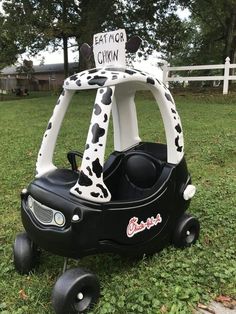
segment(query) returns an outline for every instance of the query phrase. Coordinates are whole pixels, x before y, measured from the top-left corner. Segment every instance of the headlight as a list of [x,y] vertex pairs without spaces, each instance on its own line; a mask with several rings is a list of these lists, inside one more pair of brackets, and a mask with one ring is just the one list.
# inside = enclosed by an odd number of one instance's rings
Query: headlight
[[55,223],[59,226],[63,226],[65,222],[65,219],[63,214],[59,212],[56,212],[54,216]]
[[29,194],[27,201],[29,209],[33,210],[33,199]]

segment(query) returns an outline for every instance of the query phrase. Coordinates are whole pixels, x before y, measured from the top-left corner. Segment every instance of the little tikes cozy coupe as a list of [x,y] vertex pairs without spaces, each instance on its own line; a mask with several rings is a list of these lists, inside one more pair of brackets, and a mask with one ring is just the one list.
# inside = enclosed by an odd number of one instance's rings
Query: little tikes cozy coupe
[[[171,243],[178,247],[188,247],[198,239],[200,229],[198,220],[185,212],[196,189],[191,183],[184,156],[184,146],[181,122],[172,97],[169,91],[162,82],[145,72],[125,67],[125,49],[134,52],[139,47],[139,38],[135,37],[127,42],[124,29],[111,32],[94,35],[93,46],[96,68],[73,75],[65,80],[63,91],[59,98],[43,138],[36,165],[36,177],[21,194],[21,209],[22,221],[26,232],[17,235],[14,245],[14,261],[16,269],[23,274],[28,273],[35,267],[39,248],[66,257],[77,259],[87,255],[108,252],[114,252],[122,255],[137,256],[155,253]],[[57,169],[53,163],[53,154],[59,131],[70,101],[74,93],[85,89],[97,89],[91,120],[84,152],[69,151],[67,157],[73,169]],[[80,313],[85,311],[99,299],[99,281],[93,273],[80,268],[76,268],[65,271],[55,284],[52,296],[53,306],[57,314]],[[150,90],[158,104],[163,121],[166,137],[166,144],[142,142],[139,136],[134,98],[136,90]],[[104,161],[107,134],[111,111],[112,111],[114,135],[114,152]],[[92,49],[86,43],[82,48],[84,55],[89,55]],[[83,159],[79,171],[76,161],[77,155]]]

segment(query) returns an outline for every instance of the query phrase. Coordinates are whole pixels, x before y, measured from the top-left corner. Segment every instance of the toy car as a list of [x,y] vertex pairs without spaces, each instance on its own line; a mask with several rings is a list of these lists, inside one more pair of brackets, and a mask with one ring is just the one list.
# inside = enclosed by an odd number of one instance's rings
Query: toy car
[[[21,194],[21,213],[23,225],[26,232],[17,235],[14,245],[14,261],[16,269],[22,274],[30,272],[36,265],[38,247],[61,256],[77,259],[87,255],[109,252],[130,256],[138,256],[155,253],[171,243],[178,247],[188,247],[198,239],[200,229],[198,220],[189,214],[185,213],[195,192],[195,188],[192,184],[184,156],[184,148],[182,126],[172,96],[164,84],[154,77],[145,72],[110,63],[114,60],[108,58],[105,65],[73,75],[65,80],[63,91],[59,98],[43,138],[36,166],[36,177]],[[86,89],[97,89],[91,120],[84,152],[70,151],[67,156],[72,169],[57,169],[52,161],[57,138],[67,108],[74,93]],[[52,301],[56,314],[84,312],[98,300],[100,287],[96,275],[81,268],[76,268],[65,271],[57,281],[53,290]],[[163,120],[166,137],[166,144],[140,141],[134,98],[136,91],[141,89],[150,90],[157,102]],[[109,120],[112,111],[114,134],[114,150],[104,163]],[[125,34],[120,29],[120,43],[125,45]],[[76,161],[77,156],[83,158],[79,171]],[[101,44],[101,36],[97,42]]]

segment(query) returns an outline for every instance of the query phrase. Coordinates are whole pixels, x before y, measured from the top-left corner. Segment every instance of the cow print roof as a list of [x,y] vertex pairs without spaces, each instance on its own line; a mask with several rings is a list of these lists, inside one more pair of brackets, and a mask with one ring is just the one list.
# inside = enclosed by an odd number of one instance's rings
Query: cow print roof
[[135,69],[125,68],[108,68],[98,69],[94,68],[94,69],[84,71],[73,75],[66,79],[64,83],[64,88],[74,90],[91,89],[113,85],[116,85],[128,81],[142,81],[154,85],[159,85],[166,88],[164,84],[157,79],[152,77],[147,73]]

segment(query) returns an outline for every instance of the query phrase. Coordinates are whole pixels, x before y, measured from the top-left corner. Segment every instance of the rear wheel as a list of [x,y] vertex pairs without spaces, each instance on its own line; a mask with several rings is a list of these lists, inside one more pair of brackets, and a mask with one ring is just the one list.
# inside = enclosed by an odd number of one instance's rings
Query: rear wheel
[[172,241],[175,247],[181,248],[188,247],[195,243],[199,237],[200,229],[200,225],[198,220],[194,217],[189,214],[185,213],[184,213],[177,222],[176,228],[173,237]]
[[100,287],[99,282],[96,276],[90,272],[84,270],[80,268],[74,268],[66,271],[57,281],[54,287],[52,295],[52,303],[56,314],[70,314],[83,313],[92,307],[98,300],[100,292]]
[[27,233],[21,233],[16,236],[16,238],[13,247],[13,252],[14,264],[17,271],[21,274],[27,274],[34,269],[37,263],[39,255],[39,252],[35,244],[28,236]]

